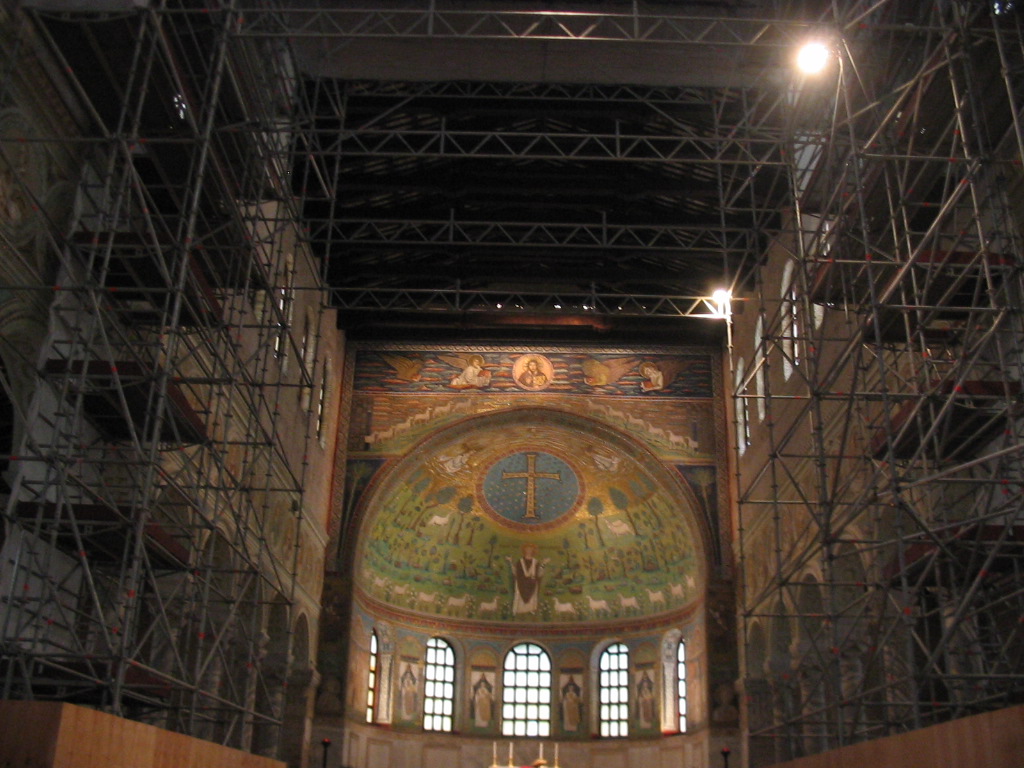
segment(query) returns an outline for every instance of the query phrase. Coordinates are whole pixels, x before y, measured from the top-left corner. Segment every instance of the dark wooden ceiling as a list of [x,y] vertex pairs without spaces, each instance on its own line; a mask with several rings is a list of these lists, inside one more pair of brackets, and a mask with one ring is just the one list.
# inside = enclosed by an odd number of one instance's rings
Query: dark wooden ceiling
[[[312,117],[306,139],[310,143],[293,175],[317,254],[322,256],[344,327],[369,334],[396,325],[417,327],[414,308],[391,303],[400,295],[422,299],[424,324],[473,334],[513,326],[517,335],[532,327],[545,334],[573,334],[678,335],[681,312],[656,308],[659,299],[670,299],[675,308],[733,282],[756,258],[788,201],[781,148],[783,129],[777,94],[709,88],[529,84],[307,81],[305,99]],[[474,304],[449,312],[445,322],[428,310],[434,294],[450,297],[460,291],[472,291]],[[586,296],[603,297],[601,307],[616,306],[596,323]],[[367,311],[366,292],[376,295],[381,312]],[[709,323],[689,318],[685,325],[703,334]],[[505,294],[521,301],[512,320]],[[616,297],[649,297],[647,304],[617,301]]]

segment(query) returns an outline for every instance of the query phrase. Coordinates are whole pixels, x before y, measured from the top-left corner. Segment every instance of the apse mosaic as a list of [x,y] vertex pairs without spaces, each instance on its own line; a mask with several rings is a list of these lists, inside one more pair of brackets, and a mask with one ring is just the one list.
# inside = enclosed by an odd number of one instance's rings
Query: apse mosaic
[[363,521],[355,569],[357,587],[369,602],[412,616],[420,614],[476,622],[548,623],[605,622],[678,613],[695,601],[704,578],[702,511],[695,495],[649,453],[616,432],[574,415],[541,408],[507,410],[470,419],[434,435],[385,471],[385,477],[371,485],[363,504]]
[[511,393],[535,392],[663,397],[712,397],[711,356],[707,353],[685,354],[613,354],[482,350],[455,352],[416,350],[366,352],[360,356],[354,384],[356,390],[398,393],[420,393],[466,391],[481,391]]
[[583,490],[579,477],[570,460],[548,452],[533,450],[515,450],[496,459],[480,476],[477,495],[483,509],[488,513],[498,516],[499,522],[526,530],[557,525],[578,508],[583,498]]
[[594,419],[635,436],[661,455],[684,461],[715,462],[720,444],[717,435],[714,356],[706,352],[687,354],[554,352],[465,350],[460,352],[403,349],[361,351],[356,359],[348,446],[349,453],[402,454],[435,430],[465,418],[537,402]]

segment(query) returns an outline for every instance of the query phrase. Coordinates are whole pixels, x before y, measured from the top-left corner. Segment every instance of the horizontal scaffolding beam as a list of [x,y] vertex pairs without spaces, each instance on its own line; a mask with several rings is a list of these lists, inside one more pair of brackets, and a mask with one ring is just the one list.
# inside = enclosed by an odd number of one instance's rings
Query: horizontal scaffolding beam
[[630,14],[577,11],[508,11],[445,9],[434,5],[427,9],[314,8],[288,7],[267,11],[247,8],[240,36],[277,36],[292,39],[311,38],[318,41],[336,38],[423,38],[564,40],[680,44],[718,48],[726,47],[775,49],[792,45],[820,27],[810,22],[706,15],[663,15],[636,11]]

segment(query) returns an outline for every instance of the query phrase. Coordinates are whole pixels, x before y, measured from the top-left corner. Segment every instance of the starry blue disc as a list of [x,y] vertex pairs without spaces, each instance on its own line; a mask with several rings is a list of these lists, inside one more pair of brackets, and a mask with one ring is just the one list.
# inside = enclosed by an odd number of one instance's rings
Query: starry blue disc
[[483,496],[491,510],[502,518],[517,525],[534,526],[548,525],[574,510],[578,505],[581,491],[579,479],[571,466],[558,456],[540,451],[520,451],[501,458],[488,469],[482,484]]

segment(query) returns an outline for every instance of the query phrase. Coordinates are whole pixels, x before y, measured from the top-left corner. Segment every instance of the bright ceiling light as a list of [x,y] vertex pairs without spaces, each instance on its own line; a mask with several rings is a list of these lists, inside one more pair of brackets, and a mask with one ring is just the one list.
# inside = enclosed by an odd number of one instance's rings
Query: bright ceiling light
[[717,289],[712,295],[712,301],[714,304],[714,315],[721,317],[728,318],[731,313],[731,292],[726,289]]
[[825,44],[816,41],[807,43],[799,49],[797,56],[796,63],[801,72],[810,75],[819,73],[824,69],[828,62],[830,54],[828,48]]

